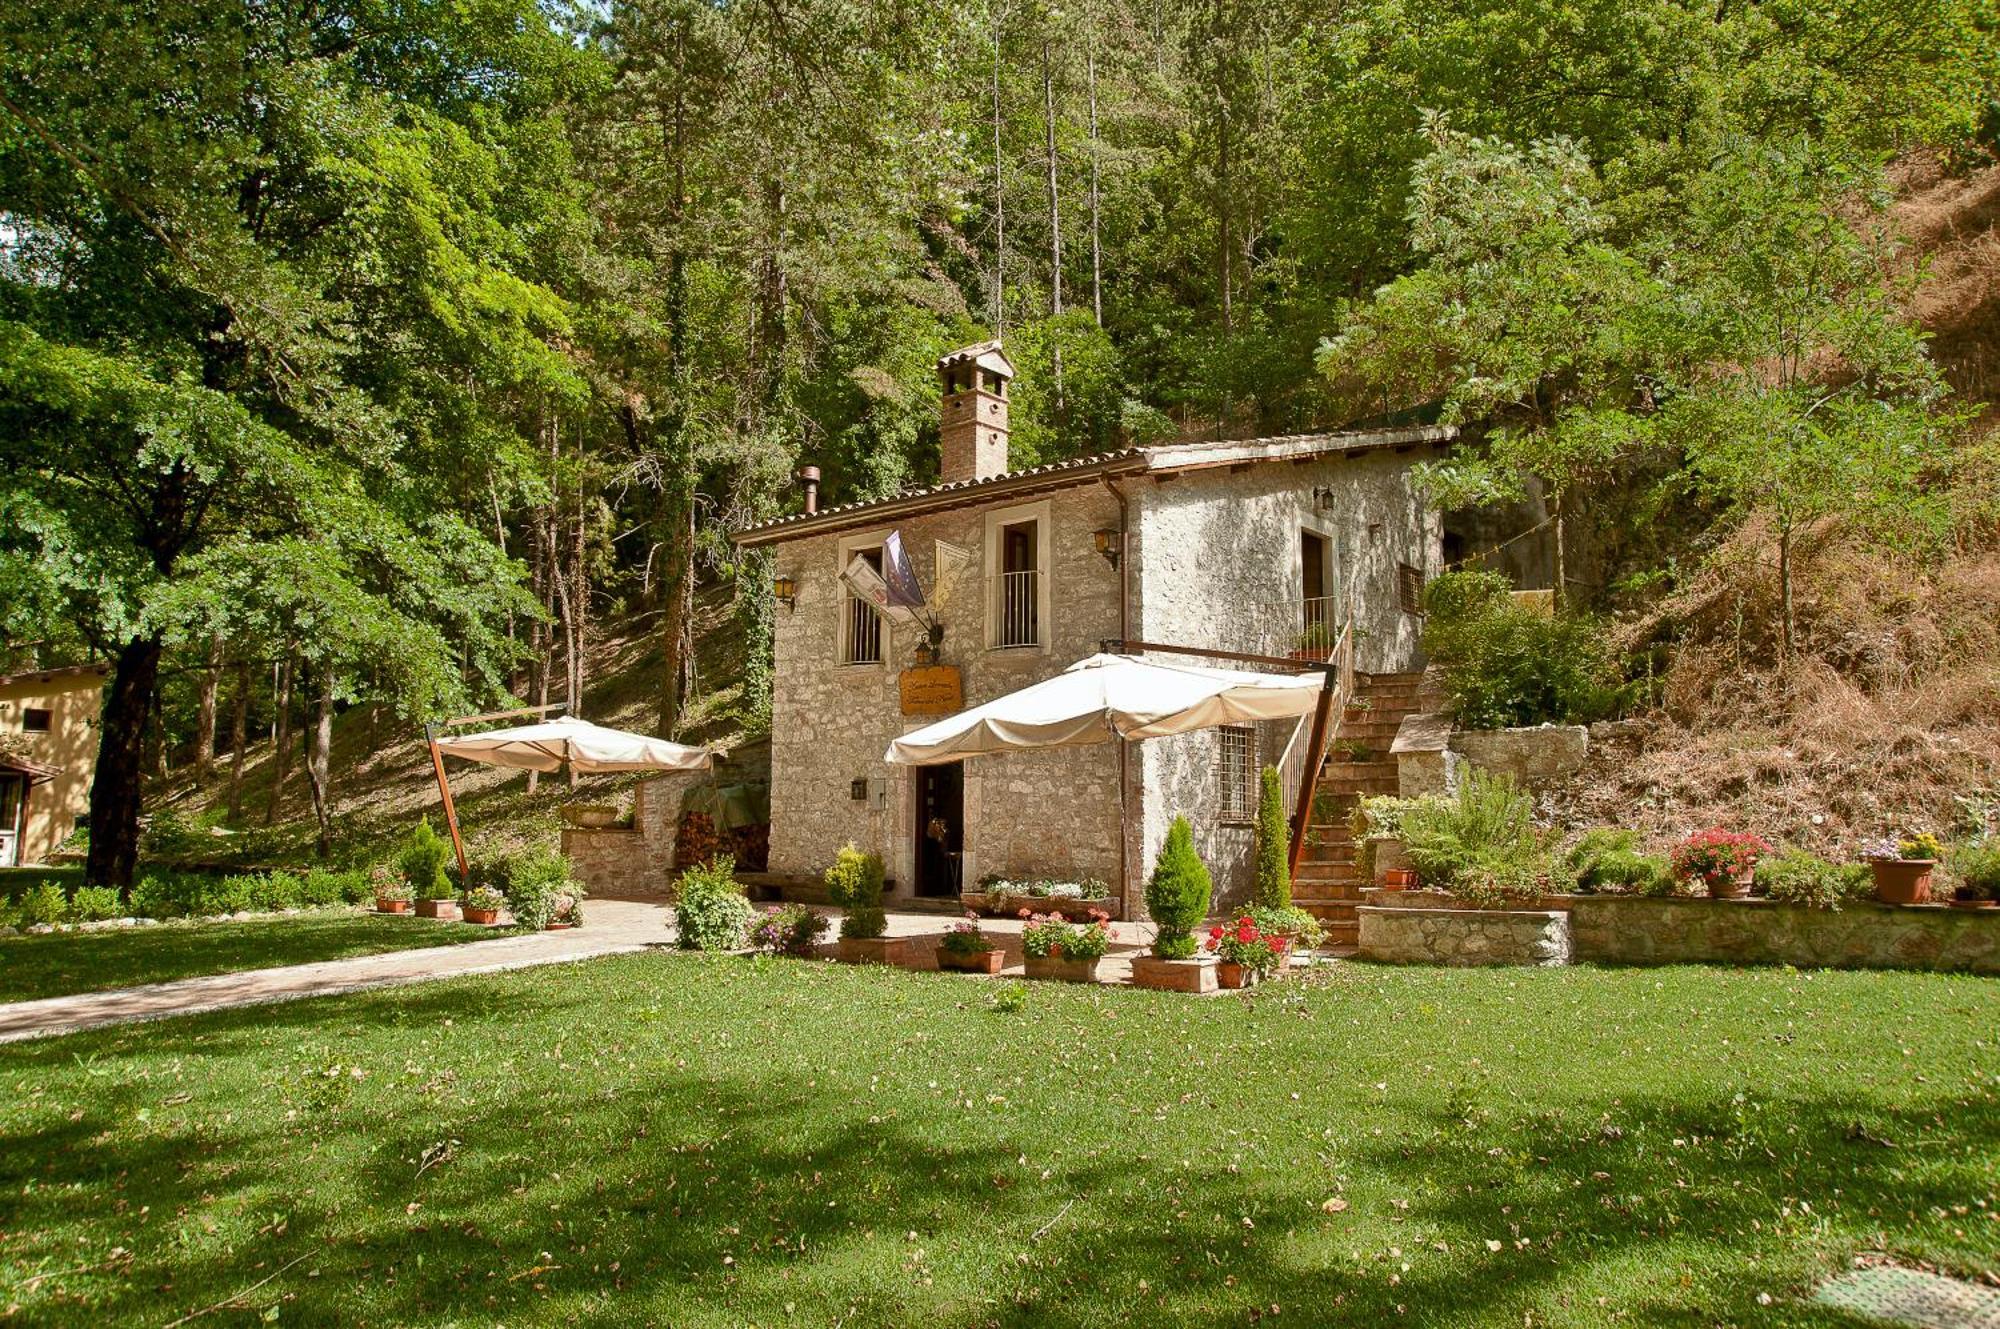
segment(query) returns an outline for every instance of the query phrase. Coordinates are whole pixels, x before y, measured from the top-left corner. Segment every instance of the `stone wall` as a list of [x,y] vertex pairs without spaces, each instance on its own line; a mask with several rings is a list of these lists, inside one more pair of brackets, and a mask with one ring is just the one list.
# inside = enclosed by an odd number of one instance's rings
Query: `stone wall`
[[1623,964],[1715,963],[1794,965],[1800,967],[1907,968],[2000,974],[2000,910],[1957,910],[1945,906],[1907,907],[1860,902],[1836,911],[1773,903],[1767,900],[1725,901],[1578,896],[1571,901],[1572,936],[1577,960]]
[[1359,908],[1358,958],[1382,962],[1452,966],[1561,965],[1570,961],[1572,944],[1569,916],[1557,910],[1476,910],[1437,908],[1390,908],[1367,904]]
[[561,850],[570,860],[572,871],[592,896],[635,897],[656,897],[666,895],[670,878],[666,856],[655,851],[638,828],[611,828],[593,829],[565,827],[561,834]]
[[[1135,531],[1127,546],[1138,562],[1133,593],[1134,635],[1152,641],[1283,655],[1298,644],[1302,587],[1300,532],[1307,529],[1329,540],[1334,553],[1328,592],[1336,593],[1353,577],[1359,626],[1358,666],[1374,672],[1418,667],[1421,621],[1401,610],[1397,595],[1397,563],[1406,562],[1433,576],[1439,568],[1442,526],[1410,484],[1410,466],[1425,454],[1380,450],[1294,463],[1265,463],[1230,472],[1197,472],[1177,479],[1129,481]],[[1175,814],[1187,814],[1216,881],[1218,907],[1243,900],[1252,882],[1252,826],[1219,821],[1218,735],[1211,730],[1141,743],[1143,800],[1139,875],[1149,871]],[[1294,726],[1284,723],[1259,727],[1257,765],[1276,765]]]
[[[889,741],[938,717],[901,715],[897,682],[920,638],[913,629],[885,627],[883,664],[843,665],[839,660],[842,547],[874,543],[899,528],[923,586],[934,586],[935,540],[945,539],[973,549],[976,560],[940,618],[946,628],[941,660],[962,670],[965,705],[976,705],[1051,675],[1119,634],[1120,576],[1094,548],[1093,531],[1118,525],[1118,506],[1103,486],[1094,484],[1048,494],[1045,531],[1049,610],[1038,649],[987,648],[986,507],[901,518],[880,528],[805,537],[776,546],[775,570],[798,581],[796,605],[775,610],[771,872],[817,877],[847,841],[882,855],[896,894],[908,895],[915,871],[915,771],[882,760]],[[1120,886],[1117,746],[1110,744],[978,758],[965,764],[964,882],[971,885],[987,874],[1089,876]],[[854,780],[864,780],[864,799],[849,795]]]
[[1583,725],[1548,725],[1530,727],[1455,731],[1450,736],[1449,747],[1466,762],[1483,771],[1509,776],[1522,785],[1537,785],[1567,777],[1581,767],[1588,751],[1588,732]]

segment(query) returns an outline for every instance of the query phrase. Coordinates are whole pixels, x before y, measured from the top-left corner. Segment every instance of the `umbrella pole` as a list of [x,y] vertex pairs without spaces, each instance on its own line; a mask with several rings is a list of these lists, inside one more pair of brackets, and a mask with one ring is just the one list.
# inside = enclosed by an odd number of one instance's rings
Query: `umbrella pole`
[[1289,849],[1288,876],[1297,873],[1303,850],[1306,832],[1311,820],[1313,801],[1321,772],[1332,701],[1339,686],[1339,669],[1327,666],[1323,675],[1324,680],[1314,715],[1299,792],[1296,799]]
[[470,885],[467,861],[454,803],[437,741],[437,725],[427,723],[425,727],[426,740],[441,796],[445,819],[454,849],[462,886],[469,889]]

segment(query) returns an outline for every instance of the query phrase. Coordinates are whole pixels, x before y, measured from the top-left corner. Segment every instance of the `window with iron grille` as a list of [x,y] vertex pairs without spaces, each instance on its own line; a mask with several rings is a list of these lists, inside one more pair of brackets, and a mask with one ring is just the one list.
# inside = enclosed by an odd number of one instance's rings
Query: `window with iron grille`
[[[882,661],[883,623],[879,612],[872,604],[849,591],[846,595],[843,611],[842,644],[841,661],[845,664],[876,664]],[[882,558],[880,549],[855,551],[879,572]]]
[[1247,822],[1254,819],[1257,791],[1257,770],[1255,760],[1255,730],[1247,726],[1226,726],[1218,729],[1219,745],[1218,774],[1220,782],[1220,802],[1219,819],[1225,822]]
[[995,644],[999,647],[1039,646],[1039,523],[1029,521],[1002,527],[1001,564],[998,611],[999,615]]

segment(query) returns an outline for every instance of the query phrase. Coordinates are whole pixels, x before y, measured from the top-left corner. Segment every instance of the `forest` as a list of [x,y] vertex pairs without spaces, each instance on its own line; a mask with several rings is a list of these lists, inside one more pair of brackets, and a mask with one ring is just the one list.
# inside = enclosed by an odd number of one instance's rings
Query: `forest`
[[[924,7],[893,0],[146,0],[128,5],[49,0],[0,10],[0,664],[110,661],[86,870],[94,882],[130,880],[146,783],[171,767],[216,780],[268,726],[310,792],[322,826],[334,714],[378,702],[413,724],[516,698],[531,705],[583,694],[591,640],[609,623],[639,622],[658,639],[657,732],[675,735],[692,698],[728,684],[747,727],[769,712],[769,573],[726,534],[795,503],[795,469],[821,466],[829,503],[882,495],[936,476],[934,359],[959,344],[1000,335],[1020,370],[1010,460],[1017,467],[1175,437],[1253,436],[1386,420],[1450,420],[1467,442],[1426,480],[1446,507],[1542,495],[1556,520],[1556,585],[1584,611],[1635,613],[1704,574],[1753,522],[1777,556],[1776,665],[1795,650],[1794,540],[1831,520],[1886,557],[1922,562],[1993,544],[2000,470],[1980,432],[1981,394],[1935,358],[1909,298],[1919,276],[1892,214],[1896,170],[1978,171],[2000,142],[1995,13],[1986,0],[1320,0],[1269,6],[1234,0],[983,0]],[[694,647],[697,596],[726,605],[743,648],[725,677],[702,677]],[[1563,565],[1587,541],[1608,573],[1585,585]]]

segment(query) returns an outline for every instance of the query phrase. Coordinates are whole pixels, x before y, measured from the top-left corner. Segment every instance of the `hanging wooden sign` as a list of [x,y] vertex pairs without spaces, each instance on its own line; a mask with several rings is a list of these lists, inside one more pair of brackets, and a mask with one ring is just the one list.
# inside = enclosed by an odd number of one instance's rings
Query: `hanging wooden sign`
[[899,676],[901,713],[907,715],[949,715],[963,709],[963,693],[961,673],[957,666],[932,665],[904,669]]

